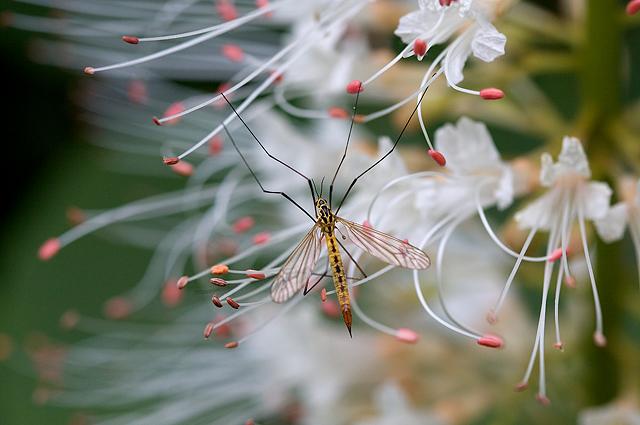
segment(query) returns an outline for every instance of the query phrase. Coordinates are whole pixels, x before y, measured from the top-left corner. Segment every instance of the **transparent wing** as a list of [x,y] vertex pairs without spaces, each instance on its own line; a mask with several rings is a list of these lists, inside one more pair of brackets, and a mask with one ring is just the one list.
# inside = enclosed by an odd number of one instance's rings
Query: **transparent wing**
[[315,225],[303,239],[290,255],[275,278],[271,290],[271,296],[273,301],[277,303],[282,303],[288,300],[302,288],[310,277],[321,252],[321,244],[322,234],[318,225]]
[[375,257],[387,263],[411,269],[427,269],[430,265],[430,259],[423,251],[406,242],[372,228],[366,227],[344,219],[336,217],[336,227],[341,233],[349,238],[354,244]]

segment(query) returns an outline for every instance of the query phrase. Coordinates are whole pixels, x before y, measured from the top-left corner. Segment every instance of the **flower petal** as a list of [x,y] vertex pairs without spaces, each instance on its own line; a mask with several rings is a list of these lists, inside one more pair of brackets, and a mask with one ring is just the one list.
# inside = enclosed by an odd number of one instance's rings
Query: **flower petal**
[[471,43],[471,46],[474,56],[486,62],[490,62],[500,56],[504,55],[505,52],[506,36],[498,31],[493,25],[487,23],[480,26],[480,27],[476,32]]
[[591,173],[587,158],[581,143],[580,140],[574,137],[565,137],[563,140],[563,147],[558,159],[557,165],[563,169],[563,171],[572,171],[577,173],[586,178],[591,178]]
[[535,228],[543,230],[549,230],[553,223],[554,213],[556,209],[555,203],[556,195],[553,191],[550,191],[545,194],[531,203],[522,210],[515,214],[515,219],[521,228]]
[[590,182],[583,187],[579,195],[580,197],[579,202],[582,202],[583,213],[585,218],[593,220],[598,220],[604,218],[610,209],[610,201],[612,190],[608,184],[600,182]]
[[604,241],[609,243],[622,239],[627,223],[627,206],[623,203],[618,203],[609,209],[604,217],[594,222],[598,234]]

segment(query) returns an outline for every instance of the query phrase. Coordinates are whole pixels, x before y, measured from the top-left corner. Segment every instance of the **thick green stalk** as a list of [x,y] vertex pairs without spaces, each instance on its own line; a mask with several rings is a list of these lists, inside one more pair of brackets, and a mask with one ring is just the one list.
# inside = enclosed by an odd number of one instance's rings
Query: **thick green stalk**
[[[611,165],[614,157],[614,148],[609,131],[612,121],[621,112],[621,54],[622,38],[620,22],[621,7],[618,0],[586,0],[587,6],[583,52],[582,82],[583,86],[582,137],[586,146],[592,168],[594,180],[611,180],[608,171],[614,169]],[[625,265],[620,243],[609,245],[598,241],[597,250],[596,279],[604,312],[605,333],[609,340],[607,347],[599,348],[594,346],[591,333],[585,343],[586,351],[585,357],[588,373],[585,379],[586,402],[591,405],[607,403],[618,395],[620,383],[619,330],[623,325],[624,300],[627,283],[625,277]]]

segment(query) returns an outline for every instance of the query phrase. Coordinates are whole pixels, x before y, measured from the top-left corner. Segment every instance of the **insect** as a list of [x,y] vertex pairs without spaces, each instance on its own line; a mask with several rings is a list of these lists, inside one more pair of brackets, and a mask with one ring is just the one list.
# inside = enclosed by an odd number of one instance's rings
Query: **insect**
[[352,181],[335,211],[331,208],[334,183],[346,157],[353,127],[359,92],[353,107],[354,112],[344,152],[329,187],[329,200],[324,199],[312,180],[288,164],[272,155],[258,139],[229,101],[225,99],[257,143],[269,157],[307,180],[315,208],[313,216],[285,192],[265,189],[225,126],[224,129],[239,155],[264,193],[281,195],[305,213],[314,223],[311,229],[291,253],[274,279],[271,288],[271,299],[277,303],[284,303],[304,289],[304,295],[311,291],[322,279],[325,275],[311,282],[313,271],[322,251],[322,240],[326,246],[329,265],[343,320],[351,336],[352,317],[350,297],[346,274],[342,256],[343,251],[353,261],[362,274],[367,276],[344,246],[340,240],[347,240],[371,255],[389,264],[411,269],[427,269],[430,265],[430,259],[423,251],[407,242],[372,228],[341,218],[338,214],[345,200],[358,180],[393,152],[412,117],[416,113],[415,109],[391,149]]

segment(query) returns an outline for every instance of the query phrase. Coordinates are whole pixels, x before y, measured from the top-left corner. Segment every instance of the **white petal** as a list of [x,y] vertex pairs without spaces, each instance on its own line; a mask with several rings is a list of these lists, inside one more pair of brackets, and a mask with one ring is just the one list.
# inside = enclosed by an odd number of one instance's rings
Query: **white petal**
[[549,187],[552,185],[555,180],[555,171],[552,157],[547,153],[543,153],[541,157],[540,181],[542,186]]
[[446,158],[448,168],[457,174],[469,174],[478,169],[486,170],[492,168],[501,168],[502,164],[499,154],[487,129],[483,123],[476,122],[466,117],[461,117],[455,126],[448,124],[436,130],[435,139],[435,146]]
[[585,218],[593,220],[601,219],[606,215],[610,208],[610,200],[612,191],[608,184],[600,182],[590,182],[583,187],[579,193],[580,198],[578,201],[582,203],[583,213]]
[[471,45],[474,56],[486,62],[490,62],[505,53],[506,36],[498,31],[492,24],[484,24],[476,32],[472,41]]
[[619,203],[610,208],[604,217],[594,222],[596,227],[597,232],[604,241],[610,243],[619,240],[623,237],[627,222],[627,206],[623,203]]
[[557,208],[554,201],[556,197],[554,191],[551,190],[524,208],[515,215],[515,219],[521,228],[536,228],[544,230],[549,230],[553,222]]
[[567,171],[573,171],[587,178],[591,177],[590,169],[586,155],[579,139],[572,137],[565,137],[563,140],[563,145],[562,150],[559,156],[557,165]]
[[436,14],[427,10],[418,10],[409,13],[401,17],[397,28],[394,33],[396,36],[400,37],[405,44],[411,43],[417,38],[422,36],[430,31],[436,23],[438,19]]
[[497,204],[498,209],[503,210],[510,206],[513,201],[514,195],[514,178],[512,169],[508,166],[504,166],[503,169],[504,171],[498,183],[498,186],[495,191],[494,194]]
[[464,39],[459,42],[460,43],[448,52],[444,60],[445,75],[449,84],[458,84],[464,79],[463,70],[467,60],[471,52],[471,46],[468,39]]

